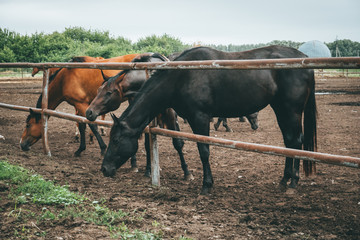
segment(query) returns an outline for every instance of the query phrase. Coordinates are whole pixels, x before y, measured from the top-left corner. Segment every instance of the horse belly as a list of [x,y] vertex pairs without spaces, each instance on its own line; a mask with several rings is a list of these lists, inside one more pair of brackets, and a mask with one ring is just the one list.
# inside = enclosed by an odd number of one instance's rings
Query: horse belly
[[[265,108],[273,99],[276,93],[277,87],[275,83],[269,74],[264,74],[263,71],[260,75],[256,72],[253,74],[249,73],[245,76],[241,76],[233,81],[229,81],[228,86],[219,87],[215,88],[214,93],[215,98],[214,105],[214,116],[229,117],[236,117],[250,114]],[[223,86],[227,81],[222,81]]]

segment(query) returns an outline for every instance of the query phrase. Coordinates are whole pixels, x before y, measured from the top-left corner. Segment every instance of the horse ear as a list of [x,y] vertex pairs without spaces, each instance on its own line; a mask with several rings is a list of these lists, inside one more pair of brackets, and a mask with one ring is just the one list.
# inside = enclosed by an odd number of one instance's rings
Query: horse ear
[[109,77],[105,76],[105,75],[102,69],[101,68],[101,73],[105,83],[106,82],[112,77]]
[[130,99],[134,97],[138,92],[136,91],[128,91],[124,93],[124,97],[130,98]]
[[115,116],[116,115],[112,113],[110,114],[114,122],[114,124],[119,124],[118,118]]

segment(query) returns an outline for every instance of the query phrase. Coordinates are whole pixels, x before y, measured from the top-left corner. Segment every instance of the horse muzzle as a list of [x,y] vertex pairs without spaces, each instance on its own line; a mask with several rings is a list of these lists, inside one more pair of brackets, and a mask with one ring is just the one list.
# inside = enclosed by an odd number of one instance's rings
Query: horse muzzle
[[102,166],[101,169],[102,172],[105,177],[114,177],[116,173],[116,168],[114,167],[106,166]]
[[89,108],[86,112],[86,118],[91,121],[95,121],[98,115],[99,114],[97,114],[93,111],[90,109]]
[[22,151],[29,151],[30,149],[31,144],[27,141],[21,141],[20,143],[20,147]]

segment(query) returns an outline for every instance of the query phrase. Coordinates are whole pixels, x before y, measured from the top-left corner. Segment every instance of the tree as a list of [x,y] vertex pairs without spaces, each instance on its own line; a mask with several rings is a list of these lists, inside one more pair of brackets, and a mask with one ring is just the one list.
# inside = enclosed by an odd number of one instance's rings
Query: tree
[[360,50],[360,43],[358,42],[354,42],[348,39],[345,39],[341,40],[337,40],[331,43],[328,43],[326,44],[330,50],[333,57],[337,56],[336,53],[337,49],[340,54],[341,57],[348,57],[355,56],[359,56]]
[[0,52],[0,62],[4,63],[9,62],[16,62],[16,56],[14,52],[9,47],[5,46]]
[[135,45],[135,49],[139,52],[155,52],[166,55],[169,55],[175,52],[179,52],[182,51],[188,47],[188,46],[183,44],[179,39],[172,37],[166,34],[163,35],[159,37],[155,35],[153,35],[140,39]]

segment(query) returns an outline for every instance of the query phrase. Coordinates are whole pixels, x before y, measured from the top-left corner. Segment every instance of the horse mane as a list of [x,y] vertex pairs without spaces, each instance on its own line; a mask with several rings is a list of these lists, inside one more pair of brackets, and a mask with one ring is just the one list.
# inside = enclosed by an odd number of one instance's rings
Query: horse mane
[[188,54],[188,53],[198,49],[210,49],[212,48],[201,46],[197,46],[199,47],[195,47],[185,50],[173,59],[173,61],[175,61],[185,55]]
[[[153,58],[157,58],[163,61],[170,61],[168,58],[163,55],[159,53],[145,53],[135,58],[130,62],[138,63],[136,62],[150,62],[150,59]],[[110,83],[114,82],[117,78],[124,74],[125,74],[131,70],[132,69],[128,69],[120,71],[118,74],[115,75],[115,76],[108,78],[110,79],[105,80],[103,72],[102,73],[104,80],[103,84],[107,82]]]
[[[49,78],[49,84],[54,80],[57,75],[63,68],[60,68],[54,72]],[[41,93],[38,99],[36,104],[36,108],[41,108],[42,106],[42,93]],[[37,122],[40,118],[41,114],[39,113],[33,113],[33,116],[35,116]],[[30,118],[32,114],[30,114],[27,119],[26,121],[30,120]]]
[[149,62],[151,58],[157,58],[163,61],[169,61],[169,59],[163,55],[159,53],[154,53],[148,52],[150,53],[146,53],[141,55],[140,56],[133,59],[132,62]]
[[70,62],[85,62],[85,57],[83,56],[76,56],[72,57],[69,61]]

